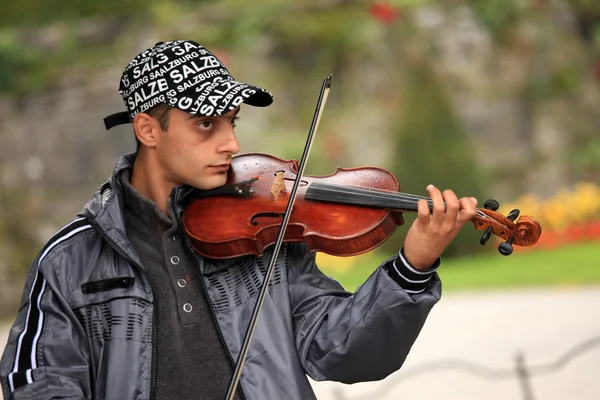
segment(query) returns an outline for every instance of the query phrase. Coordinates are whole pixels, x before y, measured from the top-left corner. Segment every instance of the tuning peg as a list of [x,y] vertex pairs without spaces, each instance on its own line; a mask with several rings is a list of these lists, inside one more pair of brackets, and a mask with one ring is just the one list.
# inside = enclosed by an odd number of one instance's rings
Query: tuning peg
[[499,252],[503,255],[507,256],[511,254],[512,254],[513,250],[512,241],[513,243],[514,237],[515,236],[510,236],[507,241],[500,244],[498,248]]
[[483,245],[485,245],[488,240],[490,239],[493,228],[493,227],[489,226],[483,234],[480,240],[480,244]]
[[496,211],[499,207],[499,203],[495,200],[491,199],[487,199],[484,204],[484,208],[489,210]]
[[507,215],[507,219],[508,219],[512,222],[519,216],[520,212],[518,209],[514,209]]

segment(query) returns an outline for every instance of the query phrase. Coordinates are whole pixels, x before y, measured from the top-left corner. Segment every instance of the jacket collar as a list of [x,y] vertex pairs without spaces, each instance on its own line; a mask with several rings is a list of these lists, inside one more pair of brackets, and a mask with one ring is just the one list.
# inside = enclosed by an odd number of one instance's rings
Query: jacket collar
[[[140,258],[126,235],[125,220],[125,190],[121,181],[121,176],[124,171],[132,169],[136,158],[135,152],[120,157],[115,166],[113,172],[107,181],[98,188],[79,214],[79,216],[87,218],[94,227],[120,251],[136,263],[141,266]],[[181,217],[185,206],[192,197],[196,190],[188,186],[182,186],[172,189],[171,200],[175,206],[175,213]],[[208,262],[201,262],[202,273],[208,274],[216,272],[229,267],[239,261],[239,259],[215,260]],[[249,257],[241,257],[247,262],[251,262]]]
[[93,226],[107,239],[121,251],[140,266],[141,262],[136,252],[127,237],[125,228],[124,197],[122,185],[120,181],[121,173],[126,170],[132,168],[136,157],[136,153],[132,153],[121,156],[117,162],[109,179],[96,190],[79,215],[88,219]]

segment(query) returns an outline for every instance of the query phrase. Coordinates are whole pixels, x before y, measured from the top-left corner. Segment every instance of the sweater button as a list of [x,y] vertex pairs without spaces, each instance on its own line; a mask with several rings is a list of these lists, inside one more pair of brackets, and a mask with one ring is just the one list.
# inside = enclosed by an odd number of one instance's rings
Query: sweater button
[[180,261],[179,257],[175,256],[172,256],[171,259],[171,263],[175,265],[179,264]]
[[183,307],[184,311],[188,313],[192,311],[192,305],[188,303],[184,304]]

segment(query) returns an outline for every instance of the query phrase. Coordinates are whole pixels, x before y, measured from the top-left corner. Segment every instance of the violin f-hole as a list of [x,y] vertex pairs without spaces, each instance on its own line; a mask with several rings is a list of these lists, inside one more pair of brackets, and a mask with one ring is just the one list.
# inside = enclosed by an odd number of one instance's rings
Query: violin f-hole
[[[300,182],[299,186],[305,186],[309,184],[309,182],[305,180],[301,179]],[[294,181],[294,178],[288,178],[284,177],[284,180],[293,181]]]
[[284,213],[274,212],[262,212],[254,214],[251,218],[250,222],[252,226],[256,226],[260,223],[256,219],[263,218],[267,218],[272,219],[274,218],[279,219],[283,219],[284,215]]

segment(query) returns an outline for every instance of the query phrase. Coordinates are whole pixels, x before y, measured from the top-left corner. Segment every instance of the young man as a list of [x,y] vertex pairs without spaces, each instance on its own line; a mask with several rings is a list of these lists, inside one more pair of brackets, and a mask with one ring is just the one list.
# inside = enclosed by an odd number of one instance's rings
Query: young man
[[[138,152],[121,157],[110,179],[100,187],[78,216],[49,240],[36,259],[27,276],[22,303],[0,363],[0,376],[5,399],[224,399],[266,268],[262,257],[245,256],[224,261],[205,258],[192,251],[181,224],[181,198],[192,189],[213,189],[225,184],[229,163],[240,148],[233,129],[241,103],[263,107],[273,102],[270,92],[235,81],[220,61],[205,48],[192,41],[175,41],[157,44],[134,58],[123,73],[119,91],[129,111],[105,118],[107,128],[123,123],[132,123],[138,143]],[[349,383],[382,379],[401,367],[434,304],[439,300],[442,286],[435,271],[440,263],[439,257],[461,227],[475,215],[475,198],[457,199],[451,190],[442,193],[431,185],[427,188],[433,201],[432,213],[424,200],[397,257],[384,261],[354,294],[348,293],[335,281],[322,274],[302,243],[282,245],[275,271],[245,363],[236,399],[315,399],[306,374],[316,380],[332,380]]]

